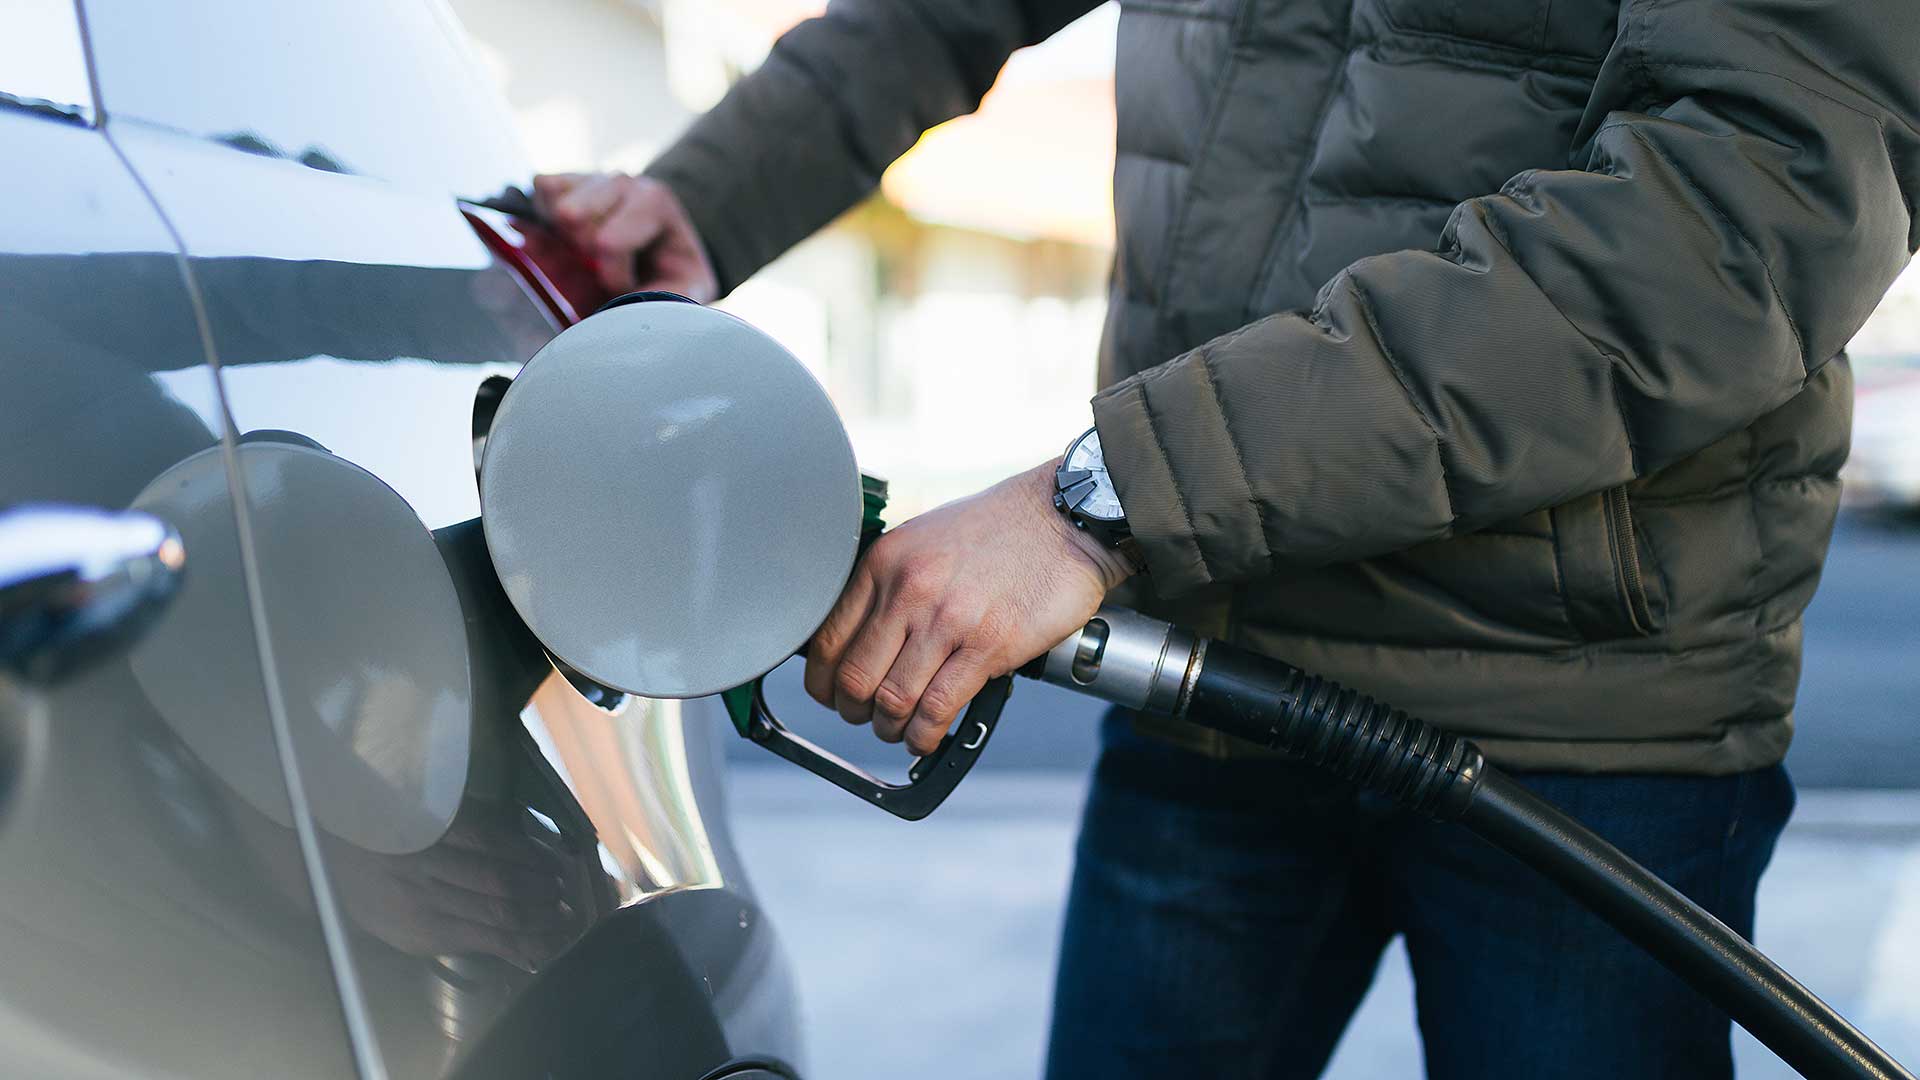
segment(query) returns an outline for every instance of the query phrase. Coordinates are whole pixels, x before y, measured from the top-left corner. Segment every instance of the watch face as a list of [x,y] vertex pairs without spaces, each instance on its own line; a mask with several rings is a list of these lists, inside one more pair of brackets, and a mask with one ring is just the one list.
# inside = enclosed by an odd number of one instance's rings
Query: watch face
[[1071,507],[1084,517],[1116,522],[1124,520],[1125,515],[1107,470],[1097,429],[1091,429],[1068,450],[1062,469],[1062,473],[1086,473],[1092,482],[1090,490],[1079,484],[1074,485],[1074,493],[1084,489],[1088,493]]

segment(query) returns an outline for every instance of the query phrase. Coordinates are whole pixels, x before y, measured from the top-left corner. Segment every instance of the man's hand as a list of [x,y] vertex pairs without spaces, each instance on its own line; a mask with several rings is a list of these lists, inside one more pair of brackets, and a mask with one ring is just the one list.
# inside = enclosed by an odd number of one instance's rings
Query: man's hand
[[933,752],[959,712],[991,677],[1009,673],[1079,629],[1096,612],[1106,593],[1133,572],[1124,558],[1073,526],[1052,506],[1054,461],[970,497],[932,510],[883,535],[865,555],[837,604],[808,646],[805,685],[813,699],[837,709],[850,724],[871,722],[882,741],[905,742],[918,756]]
[[590,174],[545,174],[534,178],[535,205],[559,233],[594,260],[596,273],[603,285],[616,294],[647,288],[673,291],[705,304],[718,296],[718,278],[685,207],[667,186],[655,180],[621,173]]
[[461,954],[494,956],[529,972],[536,972],[585,932],[584,918],[567,902],[567,860],[522,830],[515,810],[469,802],[462,804],[460,816],[440,841],[427,849],[406,855],[381,854],[341,843],[330,848],[329,876],[342,907],[355,925],[402,952],[414,956]]

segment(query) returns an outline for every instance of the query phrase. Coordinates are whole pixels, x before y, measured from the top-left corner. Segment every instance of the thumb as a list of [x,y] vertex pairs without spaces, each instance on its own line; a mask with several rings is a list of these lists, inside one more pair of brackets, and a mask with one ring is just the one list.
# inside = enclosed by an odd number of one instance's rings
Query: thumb
[[533,196],[536,207],[544,214],[549,213],[554,202],[568,193],[585,178],[587,174],[577,173],[563,173],[559,174],[539,174],[533,177]]

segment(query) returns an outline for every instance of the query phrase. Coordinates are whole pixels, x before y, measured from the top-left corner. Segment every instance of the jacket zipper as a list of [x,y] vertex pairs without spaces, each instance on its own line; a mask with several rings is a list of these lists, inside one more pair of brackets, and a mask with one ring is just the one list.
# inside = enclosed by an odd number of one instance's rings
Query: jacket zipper
[[1604,509],[1610,528],[1615,567],[1625,591],[1625,606],[1630,621],[1636,633],[1647,634],[1652,633],[1652,621],[1645,594],[1642,567],[1638,556],[1632,521],[1630,502],[1625,486],[1608,489],[1605,493]]

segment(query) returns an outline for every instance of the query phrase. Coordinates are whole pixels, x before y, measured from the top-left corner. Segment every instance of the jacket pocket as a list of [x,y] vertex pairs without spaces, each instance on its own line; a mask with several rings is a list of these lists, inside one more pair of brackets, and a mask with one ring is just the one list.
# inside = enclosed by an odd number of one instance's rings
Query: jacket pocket
[[1539,51],[1544,45],[1551,0],[1473,0],[1463,3],[1458,0],[1384,0],[1383,10],[1390,24],[1403,32],[1449,37],[1527,51]]
[[1600,641],[1647,636],[1659,632],[1665,620],[1664,594],[1650,554],[1636,528],[1631,501],[1625,486],[1600,491],[1555,508],[1551,513],[1562,595],[1569,621],[1585,641]]
[[1615,43],[1621,0],[1374,0],[1389,27],[1403,33],[1436,36],[1538,54],[1597,61],[1605,57]]

